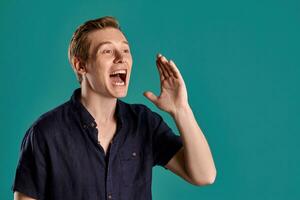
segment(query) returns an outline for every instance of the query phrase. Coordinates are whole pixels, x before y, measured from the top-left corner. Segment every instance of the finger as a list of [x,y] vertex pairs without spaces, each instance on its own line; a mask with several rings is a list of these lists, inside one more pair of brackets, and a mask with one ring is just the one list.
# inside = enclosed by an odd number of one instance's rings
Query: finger
[[158,97],[151,92],[149,91],[145,92],[142,94],[147,98],[153,103],[156,105],[156,103],[158,99]]
[[172,76],[172,74],[166,65],[167,65],[168,61],[165,56],[162,56],[160,60],[159,60],[161,64],[162,68],[168,76],[168,77]]
[[163,55],[162,58],[160,60],[162,65],[162,69],[165,70],[165,73],[168,74],[168,77],[174,77],[174,75],[171,69],[170,70],[169,62]]
[[[156,59],[156,65],[159,72],[160,79],[161,81],[165,79],[165,77],[164,76],[161,68],[157,62],[157,61]],[[157,59],[161,56],[161,54],[158,54],[157,57]]]
[[170,60],[169,63],[171,71],[172,69],[173,75],[177,78],[181,78],[181,74],[179,70],[173,60]]
[[169,77],[169,75],[165,69],[164,69],[163,65],[159,60],[159,58],[156,62],[157,66],[160,70],[165,80],[166,79]]
[[177,66],[172,65],[174,64],[173,60],[172,63],[170,59],[169,61],[165,62],[164,65],[164,66],[170,75],[176,78],[178,78],[178,74],[176,70],[173,68]]
[[162,62],[160,61],[164,58],[165,60],[164,56],[163,56],[160,54],[157,55],[157,60],[156,61],[157,65],[161,71],[164,76],[164,78],[166,78],[170,76],[166,70],[165,70]]
[[161,69],[158,65],[157,68],[159,72],[160,78],[161,81],[165,79],[165,78]]

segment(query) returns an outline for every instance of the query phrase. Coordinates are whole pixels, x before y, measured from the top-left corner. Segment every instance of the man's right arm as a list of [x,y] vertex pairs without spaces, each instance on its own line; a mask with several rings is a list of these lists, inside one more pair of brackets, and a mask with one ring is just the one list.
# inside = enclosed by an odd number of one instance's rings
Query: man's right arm
[[12,187],[13,195],[15,200],[28,200],[43,199],[46,184],[47,171],[45,153],[45,142],[43,133],[38,130],[36,126],[31,126],[26,132],[21,145],[20,156],[15,175],[15,178]]
[[14,200],[37,200],[35,199],[34,199],[24,194],[17,191],[15,191],[14,194]]

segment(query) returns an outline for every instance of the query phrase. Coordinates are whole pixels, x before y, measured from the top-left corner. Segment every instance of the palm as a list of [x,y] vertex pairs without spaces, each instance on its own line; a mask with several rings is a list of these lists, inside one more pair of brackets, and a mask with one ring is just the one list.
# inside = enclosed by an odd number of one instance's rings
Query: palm
[[173,61],[167,61],[165,57],[161,56],[159,56],[156,62],[158,70],[160,75],[161,91],[160,95],[158,97],[156,96],[151,92],[146,92],[145,95],[149,100],[153,102],[156,106],[165,111],[171,113],[175,112],[176,109],[187,104],[188,103],[187,98],[187,93],[185,84],[181,75],[178,69]]

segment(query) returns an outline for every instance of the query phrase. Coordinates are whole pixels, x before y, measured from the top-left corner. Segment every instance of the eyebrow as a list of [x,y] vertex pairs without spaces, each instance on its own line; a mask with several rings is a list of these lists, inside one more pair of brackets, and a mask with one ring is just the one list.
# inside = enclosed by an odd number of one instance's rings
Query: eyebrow
[[[107,44],[111,44],[113,43],[109,41],[105,41],[103,42],[99,42],[101,43],[97,44],[94,50],[96,51],[103,45]],[[122,43],[129,45],[128,41],[124,41],[126,40],[122,41]]]

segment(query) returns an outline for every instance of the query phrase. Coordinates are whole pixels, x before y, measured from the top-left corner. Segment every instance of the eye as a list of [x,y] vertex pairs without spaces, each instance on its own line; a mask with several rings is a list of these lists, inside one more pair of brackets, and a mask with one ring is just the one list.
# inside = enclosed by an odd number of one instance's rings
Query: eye
[[106,49],[101,52],[104,54],[112,54],[113,52],[113,51],[109,49]]
[[130,53],[130,50],[128,49],[123,50],[124,53]]

